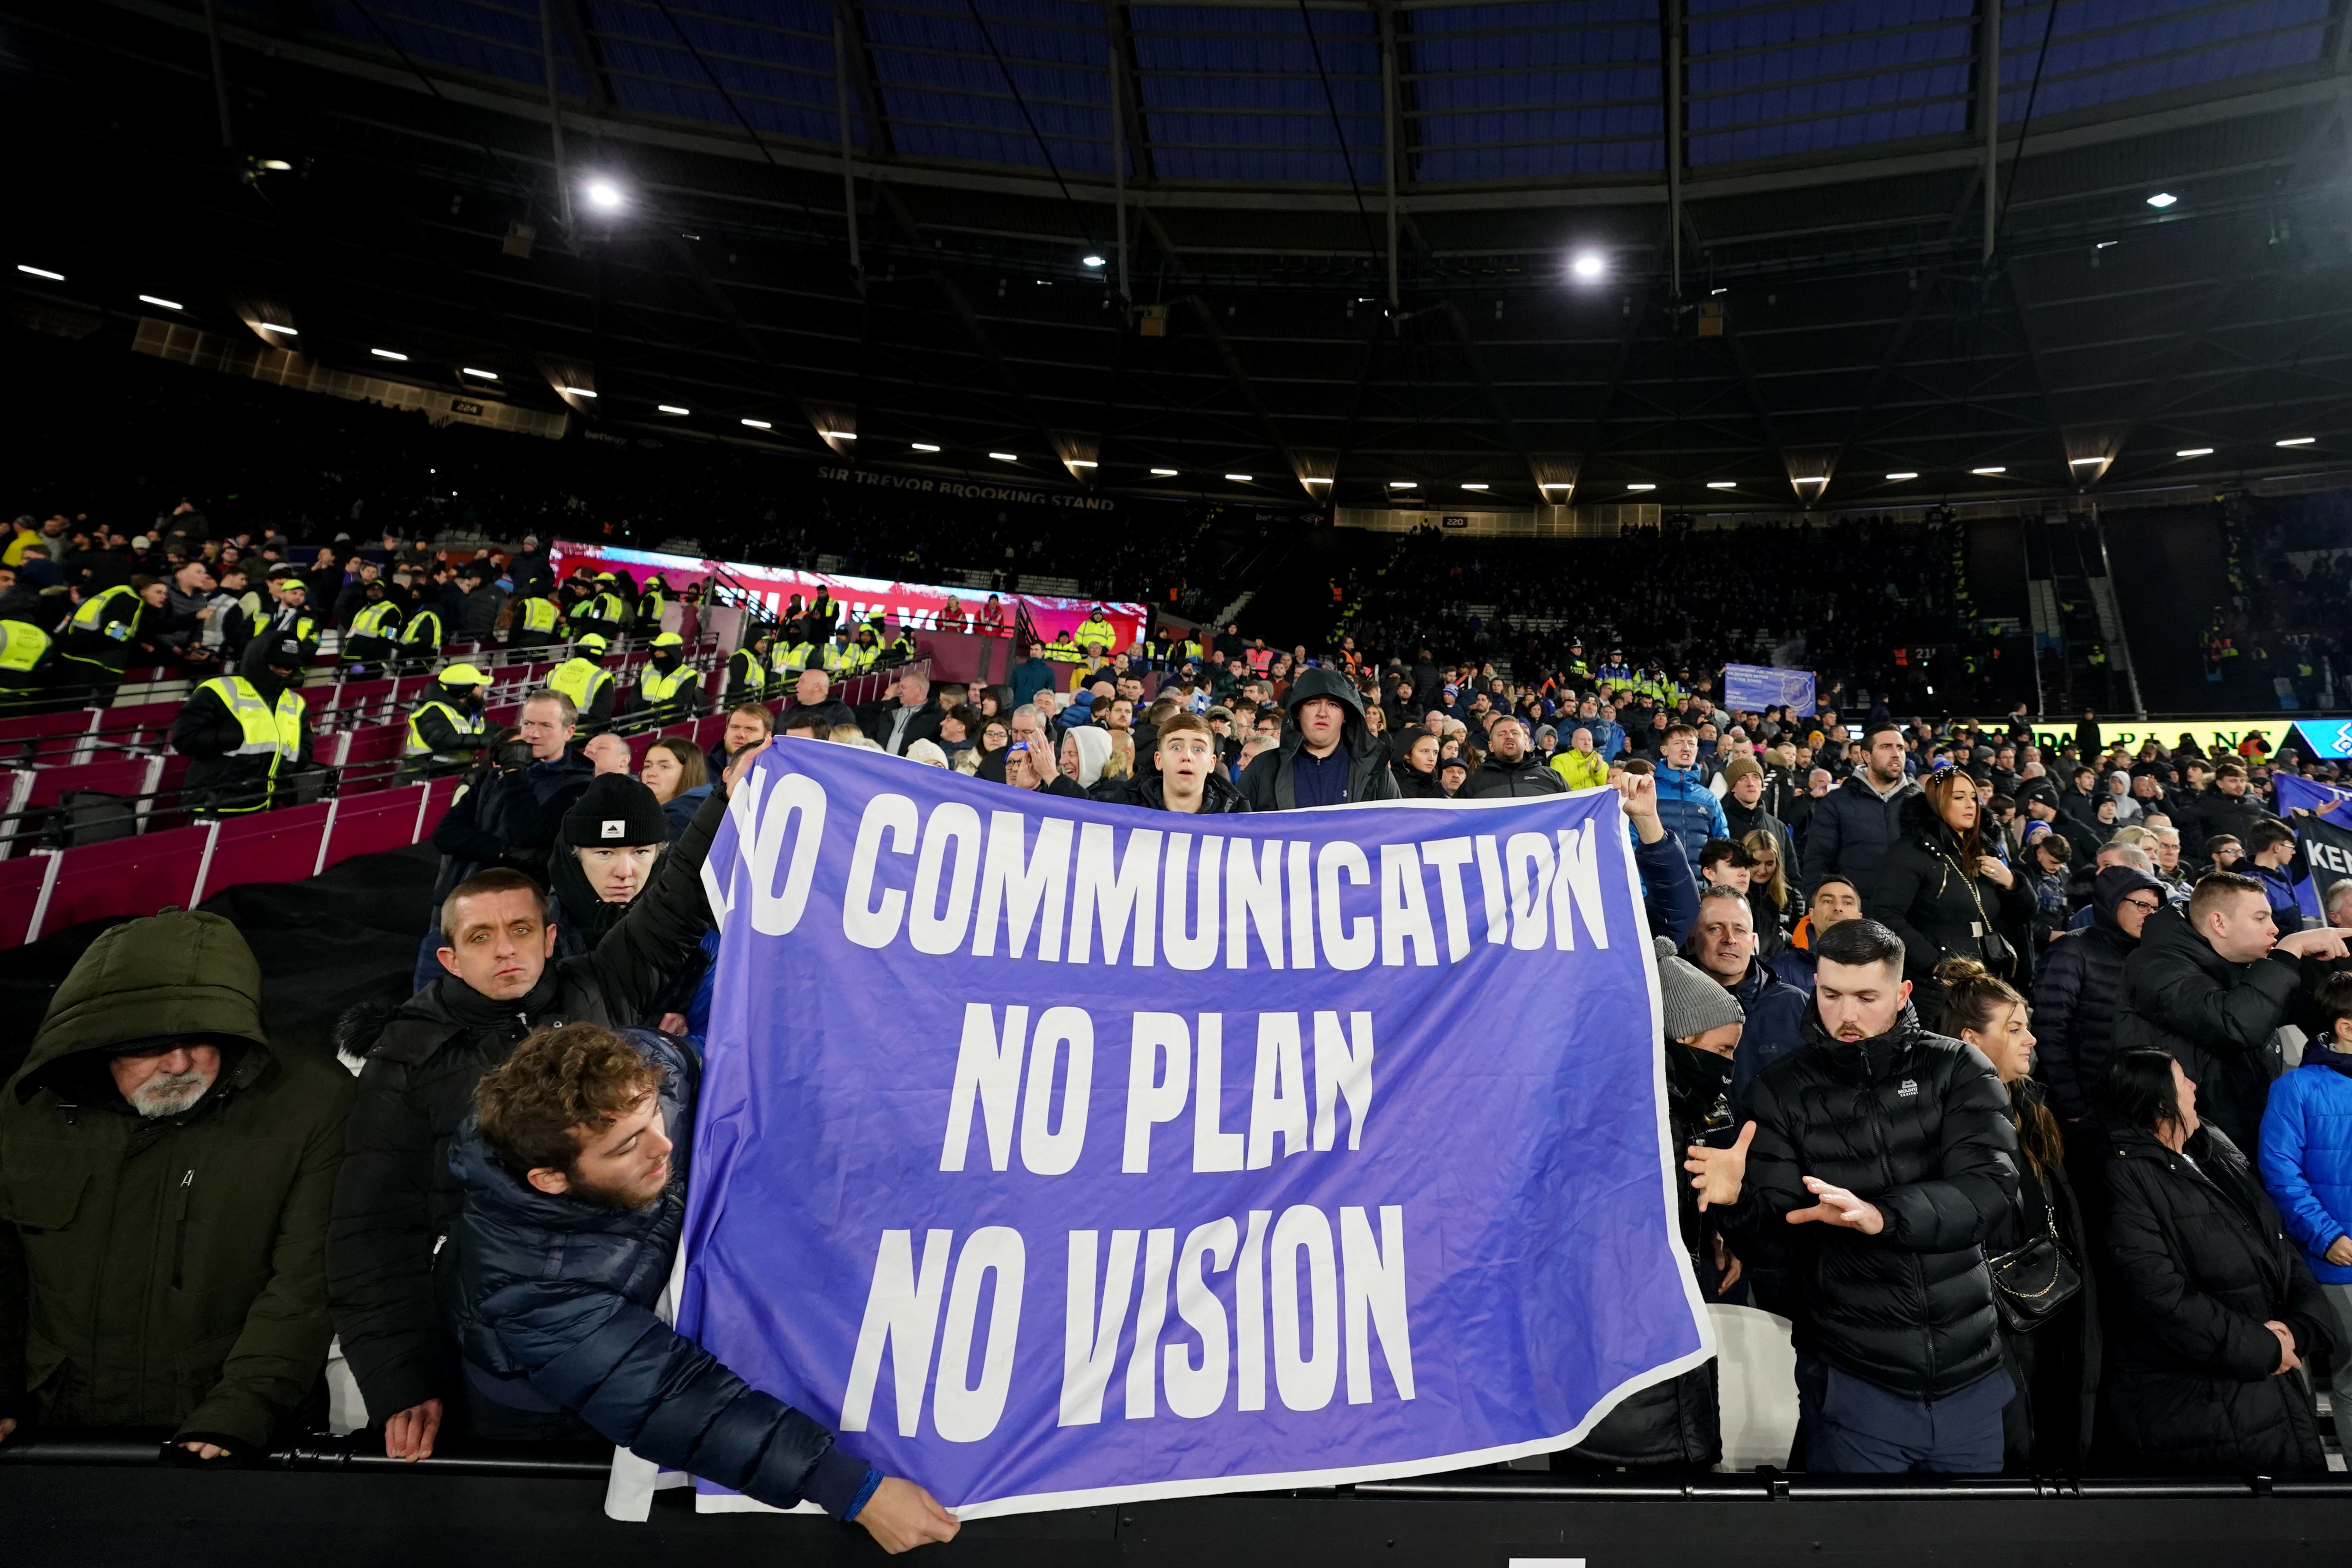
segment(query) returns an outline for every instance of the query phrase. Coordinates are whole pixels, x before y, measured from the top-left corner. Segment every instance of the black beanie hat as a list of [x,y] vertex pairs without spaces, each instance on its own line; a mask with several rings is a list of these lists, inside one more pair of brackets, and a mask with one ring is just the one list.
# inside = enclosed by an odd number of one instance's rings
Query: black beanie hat
[[650,788],[626,774],[614,773],[596,776],[563,818],[564,842],[575,847],[630,847],[666,844],[670,837],[667,816]]

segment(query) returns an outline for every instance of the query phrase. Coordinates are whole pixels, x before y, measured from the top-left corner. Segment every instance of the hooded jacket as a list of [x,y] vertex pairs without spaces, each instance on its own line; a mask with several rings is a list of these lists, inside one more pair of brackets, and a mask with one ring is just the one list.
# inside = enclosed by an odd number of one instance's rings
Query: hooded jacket
[[2316,1474],[2326,1470],[2310,1392],[2300,1376],[2276,1374],[2282,1347],[2265,1322],[2284,1321],[2306,1363],[2334,1342],[2333,1313],[2235,1144],[2216,1127],[2200,1126],[2182,1157],[2145,1131],[2123,1131],[2109,1140],[2102,1260],[2107,1271],[2105,1392],[2113,1428],[2131,1452],[2136,1468],[2157,1472]]
[[1401,799],[1399,785],[1387,764],[1387,748],[1369,731],[1364,721],[1362,699],[1351,683],[1333,671],[1312,668],[1300,674],[1286,694],[1286,708],[1292,720],[1277,750],[1260,754],[1244,771],[1239,784],[1251,809],[1260,811],[1296,809],[1298,805],[1296,790],[1297,758],[1303,745],[1303,735],[1295,723],[1298,709],[1307,700],[1323,697],[1339,701],[1344,710],[1339,750],[1349,761],[1344,799],[1349,802]]
[[2329,1262],[2324,1255],[2337,1239],[2352,1232],[2352,1056],[2315,1039],[2306,1044],[2302,1063],[2273,1084],[2262,1126],[2260,1165],[2263,1186],[2279,1208],[2287,1230],[2299,1244],[2315,1279],[2322,1284],[2352,1285],[2352,1267]]
[[439,1268],[444,1320],[474,1383],[488,1397],[529,1408],[549,1402],[575,1412],[601,1435],[659,1465],[684,1469],[780,1509],[811,1497],[837,1517],[852,1517],[880,1476],[834,1447],[833,1433],[742,1379],[656,1317],[652,1308],[671,1277],[685,1215],[699,1062],[688,1049],[649,1031],[629,1030],[625,1037],[665,1074],[659,1098],[672,1150],[670,1179],[661,1197],[646,1210],[626,1211],[570,1194],[546,1194],[515,1175],[490,1152],[470,1114],[449,1154],[449,1173],[466,1199]]
[[1720,802],[1708,786],[1708,773],[1705,765],[1679,770],[1661,761],[1655,766],[1655,795],[1659,816],[1669,836],[1677,841],[1694,869],[1706,842],[1727,836],[1727,826]]
[[616,1028],[635,1026],[677,974],[698,960],[709,917],[699,870],[726,810],[726,795],[715,790],[625,914],[590,954],[551,962],[530,994],[505,1004],[486,998],[447,974],[405,1003],[388,1018],[361,1075],[326,1241],[330,1300],[344,1353],[375,1421],[452,1391],[453,1380],[433,1300],[435,1256],[460,1210],[459,1185],[448,1167],[448,1149],[470,1107],[475,1084],[530,1033],[560,1022],[592,1022]]
[[[1907,1400],[1933,1402],[1961,1391],[2000,1367],[2001,1354],[1992,1287],[1980,1246],[2016,1199],[2019,1153],[2006,1092],[1986,1058],[1967,1044],[1924,1030],[1907,1005],[1889,1032],[1857,1043],[1833,1038],[1809,1008],[1801,1047],[1761,1071],[1750,1090],[1749,1114],[1757,1124],[1741,1197],[1718,1220],[1738,1255],[1757,1267],[1786,1267],[1803,1310],[1795,1328],[1798,1349]],[[1885,1228],[1875,1237],[1817,1223],[1790,1226],[1785,1216],[1819,1202],[1802,1182],[1809,1175],[1849,1190],[1880,1208]]]
[[1885,858],[1901,835],[1901,815],[1906,801],[1921,793],[1916,784],[1907,780],[1885,800],[1865,781],[1864,772],[1857,772],[1814,803],[1806,826],[1801,882],[1808,894],[1832,871],[1850,878],[1867,901],[1874,890]]
[[[1109,804],[1126,805],[1151,810],[1166,810],[1164,780],[1157,771],[1137,778],[1102,779],[1088,794],[1093,799]],[[1213,767],[1203,778],[1203,800],[1198,814],[1202,816],[1246,812],[1251,808],[1237,788],[1221,771]]]
[[2037,1037],[2036,1075],[2050,1087],[2053,1110],[2065,1122],[2080,1121],[2095,1106],[2114,1045],[2114,1022],[2125,963],[2140,942],[2122,932],[2116,908],[2131,890],[2146,889],[2163,896],[2161,884],[2133,867],[2116,866],[2100,872],[2095,881],[2093,928],[2053,943],[2042,962],[2033,994],[2032,1023]]
[[2239,1148],[2255,1147],[2270,1085],[2264,1053],[2271,1035],[2286,1018],[2303,984],[2304,968],[2296,958],[2277,952],[2246,964],[2228,963],[2191,926],[2183,907],[2168,907],[2148,917],[2138,948],[2126,961],[2113,1034],[2115,1050],[2147,1047],[2168,1051],[2196,1084],[2199,1117],[2218,1126]]
[[[236,1448],[264,1450],[320,1377],[331,1336],[323,1279],[323,1237],[352,1084],[334,1065],[272,1050],[259,1019],[259,966],[233,924],[210,913],[177,911],[121,924],[99,937],[58,988],[24,1066],[0,1094],[0,1414],[63,1426],[172,1428],[175,1440],[201,1438]],[[139,1116],[115,1088],[106,1062],[111,1047],[132,1042],[209,1039],[222,1050],[219,1077],[187,1111],[157,1120]]]

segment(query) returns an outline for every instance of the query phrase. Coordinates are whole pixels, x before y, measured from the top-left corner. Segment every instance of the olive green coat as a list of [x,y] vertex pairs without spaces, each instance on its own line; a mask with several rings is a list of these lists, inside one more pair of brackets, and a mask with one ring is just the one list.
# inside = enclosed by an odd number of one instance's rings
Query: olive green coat
[[[258,965],[235,926],[213,914],[174,911],[117,927],[99,938],[58,989],[24,1067],[0,1093],[0,1414],[62,1426],[148,1428],[262,1448],[318,1382],[331,1335],[323,1292],[323,1243],[352,1081],[331,1063],[287,1058],[270,1050],[260,1026]],[[108,1048],[136,1040],[201,1040],[222,1047],[221,1073],[210,1090],[182,1115],[149,1121],[131,1110],[107,1072]]]

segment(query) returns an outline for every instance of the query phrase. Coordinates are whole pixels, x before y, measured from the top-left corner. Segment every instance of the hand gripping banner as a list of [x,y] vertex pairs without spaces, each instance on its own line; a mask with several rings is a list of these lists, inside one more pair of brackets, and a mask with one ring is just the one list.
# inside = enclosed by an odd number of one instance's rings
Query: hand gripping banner
[[740,789],[704,876],[724,929],[698,1130],[679,1326],[752,1383],[835,1428],[846,1451],[921,1484],[964,1517],[1443,1471],[1570,1446],[1620,1397],[1700,1363],[1714,1349],[1675,1229],[1654,971],[1619,799],[1608,790],[1492,805],[1397,804],[1199,818],[1018,791],[861,749],[793,739],[773,746]]

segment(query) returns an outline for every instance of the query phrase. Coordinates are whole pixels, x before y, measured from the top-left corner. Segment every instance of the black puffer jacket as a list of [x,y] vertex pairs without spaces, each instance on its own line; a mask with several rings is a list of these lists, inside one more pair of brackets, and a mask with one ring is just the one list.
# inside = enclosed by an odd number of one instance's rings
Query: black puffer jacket
[[[1152,810],[1166,810],[1164,781],[1155,771],[1139,778],[1102,779],[1087,795],[1103,803],[1132,805]],[[1251,808],[1238,789],[1222,772],[1213,770],[1203,778],[1203,800],[1199,816],[1246,812]]]
[[2300,961],[2279,952],[2244,965],[2226,962],[2190,927],[2183,909],[2167,908],[2148,917],[2138,949],[2126,961],[2114,1026],[2114,1049],[2150,1047],[2169,1052],[2197,1085],[2198,1116],[2217,1127],[2242,1150],[2255,1148],[2270,1081],[2264,1053],[2270,1035],[2285,1020],[2305,976]]
[[1884,860],[1901,835],[1900,820],[1906,803],[1920,793],[1916,784],[1906,781],[1892,796],[1883,800],[1858,772],[1814,803],[1806,822],[1801,882],[1809,895],[1830,872],[1848,876],[1867,900],[1877,883]]
[[1288,691],[1285,704],[1293,720],[1277,751],[1262,753],[1244,770],[1239,784],[1251,809],[1260,811],[1297,809],[1295,760],[1304,739],[1294,724],[1297,709],[1309,700],[1325,697],[1338,701],[1345,710],[1339,749],[1349,760],[1345,799],[1349,802],[1395,800],[1402,795],[1387,763],[1388,747],[1364,725],[1362,699],[1349,681],[1333,672],[1314,668],[1302,673]]
[[2066,1123],[2079,1122],[2095,1105],[2114,1046],[2114,1016],[2120,994],[2125,962],[2138,946],[2138,940],[2123,933],[2115,910],[2120,899],[2138,888],[2164,892],[2154,879],[2132,867],[2117,866],[2100,872],[2095,883],[2093,928],[2054,942],[2042,961],[2033,992],[2032,1022],[2038,1041],[2035,1055],[2037,1076],[2050,1087],[2053,1111]]
[[[1582,1442],[1561,1457],[1578,1467],[1709,1468],[1721,1458],[1717,1364],[1713,1359],[1677,1376],[1626,1396],[1596,1425]],[[1676,1152],[1696,1142],[1710,1126],[1727,1127],[1729,1117],[1729,1060],[1669,1040],[1664,1043],[1669,1135]],[[1714,1215],[1698,1211],[1696,1194],[1686,1183],[1677,1183],[1679,1225],[1684,1246],[1702,1281],[1716,1279],[1713,1258]]]
[[573,1196],[542,1194],[493,1158],[469,1116],[448,1163],[466,1201],[438,1268],[444,1319],[477,1388],[506,1404],[530,1409],[550,1401],[577,1414],[600,1434],[658,1464],[688,1471],[782,1509],[808,1496],[841,1516],[866,1489],[870,1468],[835,1448],[832,1432],[748,1384],[709,1353],[661,1321],[651,1310],[670,1278],[685,1216],[694,1104],[701,1064],[685,1049],[648,1031],[628,1031],[628,1038],[666,1074],[659,1099],[673,1149],[668,1186],[652,1207],[632,1212]]
[[345,1355],[374,1421],[452,1392],[452,1375],[433,1300],[434,1256],[460,1208],[460,1190],[447,1156],[479,1079],[535,1029],[564,1021],[633,1026],[678,971],[698,960],[709,912],[698,873],[726,809],[724,794],[716,791],[664,858],[660,871],[593,953],[551,963],[530,993],[509,1003],[496,1003],[446,975],[396,1010],[387,1021],[361,1075],[326,1242],[329,1304]]
[[1489,754],[1479,768],[1467,778],[1459,795],[1466,799],[1527,798],[1567,793],[1567,781],[1534,752],[1525,753],[1516,762],[1507,762],[1498,755]]
[[2031,889],[2013,872],[2009,889],[1979,875],[1964,852],[1958,837],[1938,816],[1924,792],[1903,802],[1901,836],[1886,853],[1874,885],[1864,888],[1865,913],[1887,926],[1906,944],[1905,975],[1913,984],[1913,1004],[1922,1017],[1940,1016],[1943,987],[1935,978],[1935,967],[1947,957],[1983,958],[1985,942],[1978,933],[1989,920],[2014,953],[2022,951],[2036,906]]
[[[1854,1043],[1833,1039],[1809,1009],[1801,1047],[1763,1070],[1749,1091],[1755,1134],[1741,1198],[1718,1219],[1736,1253],[1753,1266],[1787,1268],[1803,1310],[1795,1332],[1799,1349],[1907,1399],[1933,1402],[1976,1383],[2001,1365],[1996,1311],[1980,1244],[2010,1209],[2018,1187],[2017,1142],[2007,1094],[1987,1059],[1969,1045],[1925,1031],[1908,1007],[1887,1034]],[[1808,1175],[1849,1190],[1880,1208],[1886,1226],[1875,1237],[1816,1223],[1790,1226],[1784,1216],[1819,1202],[1802,1184]]]
[[2108,1211],[2103,1226],[2107,1342],[2106,1399],[2110,1429],[2145,1468],[2155,1472],[2318,1473],[2326,1469],[2311,1395],[2302,1377],[2275,1374],[2282,1349],[2266,1321],[2284,1321],[2306,1363],[2334,1342],[2332,1312],[2243,1156],[2219,1129],[2207,1126],[2189,1139],[2187,1160],[2145,1131],[2126,1131],[2110,1139],[2105,1170]]

